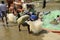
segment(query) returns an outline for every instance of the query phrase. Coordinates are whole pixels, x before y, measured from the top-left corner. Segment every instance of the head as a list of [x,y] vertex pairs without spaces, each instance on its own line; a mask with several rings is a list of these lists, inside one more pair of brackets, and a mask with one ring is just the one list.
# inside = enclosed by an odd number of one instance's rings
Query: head
[[22,9],[24,7],[21,6],[18,8]]
[[17,0],[20,1],[22,0]]
[[56,21],[56,19],[53,20]]
[[29,4],[25,5],[27,6],[27,9],[33,9],[34,8],[33,5]]
[[59,17],[59,15],[56,16]]
[[2,1],[0,2],[3,4],[6,2]]

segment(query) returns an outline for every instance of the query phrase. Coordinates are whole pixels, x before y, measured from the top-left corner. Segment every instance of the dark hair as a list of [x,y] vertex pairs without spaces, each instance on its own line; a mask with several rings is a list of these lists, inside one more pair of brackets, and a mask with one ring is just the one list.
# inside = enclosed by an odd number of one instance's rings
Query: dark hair
[[19,7],[21,10],[23,8],[21,4]]
[[29,9],[34,9],[34,5],[30,4],[25,5],[27,6],[27,9],[31,8]]
[[56,16],[59,17],[59,15]]
[[2,1],[0,2],[3,4],[6,2]]
[[56,20],[55,18],[54,20]]

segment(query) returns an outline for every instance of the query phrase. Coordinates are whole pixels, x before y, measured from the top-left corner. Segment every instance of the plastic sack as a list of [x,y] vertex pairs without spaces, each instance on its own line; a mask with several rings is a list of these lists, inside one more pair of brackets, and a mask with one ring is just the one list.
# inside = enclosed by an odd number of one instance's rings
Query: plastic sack
[[42,31],[42,22],[40,20],[36,20],[36,21],[31,22],[33,21],[26,22],[30,25],[30,31],[32,31],[34,33],[40,33],[38,32]]
[[13,14],[12,13],[7,15],[9,23],[10,22],[16,22],[17,17]]
[[21,16],[21,17],[17,19],[17,23],[19,23],[17,24],[25,22],[27,19],[28,21],[29,15],[23,15],[25,16]]

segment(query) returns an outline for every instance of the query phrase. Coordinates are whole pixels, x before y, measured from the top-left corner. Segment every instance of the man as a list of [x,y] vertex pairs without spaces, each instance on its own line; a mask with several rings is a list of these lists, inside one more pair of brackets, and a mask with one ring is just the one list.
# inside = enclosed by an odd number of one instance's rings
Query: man
[[60,22],[60,14],[59,16],[58,14],[56,19],[59,24]]
[[46,0],[43,0],[43,8],[47,7],[46,6]]
[[15,0],[6,0],[8,4],[8,8],[10,8],[10,5],[14,3],[12,2]]
[[6,10],[7,12],[7,5],[3,2],[5,1],[1,1],[0,8],[0,10],[2,14],[2,20],[4,24],[4,20],[3,19],[5,15],[6,23],[7,24],[8,24],[7,19],[7,15]]
[[30,29],[30,25],[26,22],[29,18],[31,16],[27,15],[23,15],[25,16],[22,16],[18,19],[17,20],[19,31],[21,31],[20,27],[22,26],[20,25],[27,26],[29,34],[30,32],[31,34]]

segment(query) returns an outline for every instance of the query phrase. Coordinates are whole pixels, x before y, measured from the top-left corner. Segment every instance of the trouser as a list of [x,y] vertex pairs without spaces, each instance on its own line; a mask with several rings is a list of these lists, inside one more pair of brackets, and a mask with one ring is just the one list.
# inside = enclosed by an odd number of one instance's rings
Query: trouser
[[21,24],[18,24],[19,30],[20,31],[21,31],[20,26],[20,25],[27,26],[28,31],[30,34],[30,25],[25,22]]
[[19,19],[21,17],[19,13],[17,15]]
[[44,3],[43,6],[44,9],[46,7],[46,3]]
[[6,24],[8,24],[7,19],[7,13],[4,11],[2,11],[2,20],[4,24],[4,19],[3,19],[5,16]]

